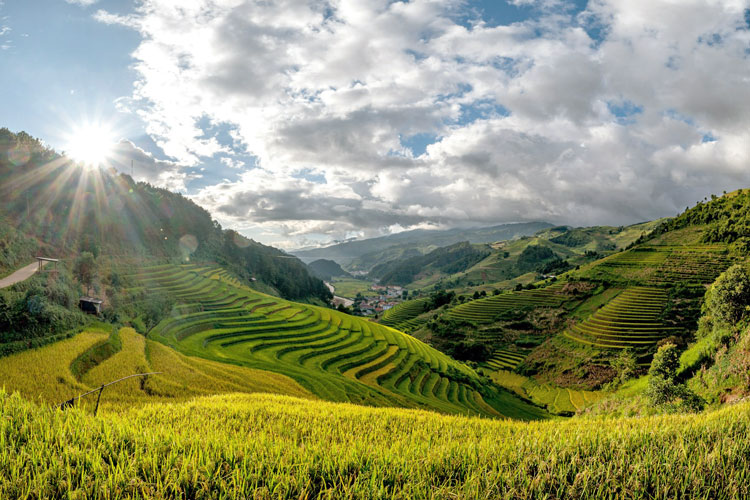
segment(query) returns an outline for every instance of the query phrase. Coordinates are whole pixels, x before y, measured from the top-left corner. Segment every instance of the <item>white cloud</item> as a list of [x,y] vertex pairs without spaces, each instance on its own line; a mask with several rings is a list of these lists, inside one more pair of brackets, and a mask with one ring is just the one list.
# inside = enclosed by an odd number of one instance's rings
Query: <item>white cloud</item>
[[[561,1],[517,0],[537,7],[536,18],[506,26],[460,25],[452,20],[462,1],[311,0],[197,0],[177,6],[169,0],[143,0],[134,15],[124,18],[99,11],[97,19],[138,29],[143,40],[133,55],[139,77],[132,96],[121,104],[146,120],[151,138],[181,165],[198,165],[203,158],[222,153],[228,166],[235,166],[232,154],[255,155],[260,168],[246,171],[239,181],[206,187],[194,198],[232,224],[257,227],[299,241],[314,233],[339,238],[357,231],[369,234],[396,226],[541,219],[574,224],[625,223],[669,215],[709,193],[748,185],[750,129],[750,38],[745,13],[750,1],[590,0],[587,10],[575,16]],[[422,133],[441,138],[422,154],[412,154],[401,141]],[[228,127],[231,144],[206,131],[205,123]],[[316,172],[326,179],[325,185],[297,178],[300,171]],[[594,27],[602,34],[594,40],[587,31]]]

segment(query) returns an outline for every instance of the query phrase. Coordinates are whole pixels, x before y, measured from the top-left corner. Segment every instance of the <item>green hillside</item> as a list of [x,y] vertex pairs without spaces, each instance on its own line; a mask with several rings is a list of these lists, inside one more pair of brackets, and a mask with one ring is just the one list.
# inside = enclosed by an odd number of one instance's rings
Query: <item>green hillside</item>
[[[369,277],[415,288],[427,288],[437,285],[458,290],[479,287],[486,290],[489,285],[506,289],[519,283],[526,284],[536,281],[541,275],[556,275],[598,259],[626,247],[658,226],[660,220],[621,227],[601,226],[585,228],[572,228],[565,226],[545,228],[530,236],[526,235],[512,239],[493,242],[489,245],[474,245],[474,252],[471,259],[457,257],[449,262],[440,263],[440,257],[457,251],[456,247],[438,248],[423,256],[399,257],[384,263],[372,266]],[[465,247],[461,247],[459,254],[467,253]]]
[[[24,132],[14,134],[4,128],[0,130],[0,196],[4,200],[0,212],[0,236],[4,237],[0,249],[0,273],[5,273],[7,268],[33,258],[35,252],[42,249],[52,257],[74,260],[83,250],[98,255],[151,259],[160,258],[182,263],[191,259],[216,262],[231,269],[233,273],[249,284],[255,279],[286,298],[325,301],[331,296],[321,281],[309,275],[303,263],[283,252],[248,239],[231,230],[223,230],[208,212],[182,195],[144,183],[136,183],[130,177],[111,170],[87,169],[58,154]],[[12,226],[13,232],[5,228],[5,224]],[[21,157],[25,161],[10,161]]]
[[488,256],[491,250],[485,245],[473,245],[468,242],[461,242],[450,246],[439,248],[425,255],[394,262],[390,262],[374,266],[367,276],[377,279],[382,284],[403,286],[411,283],[421,276],[434,274],[443,275],[448,275],[465,270]]
[[342,269],[335,261],[323,259],[319,259],[308,264],[307,266],[312,275],[320,279],[328,281],[335,277],[349,278],[352,276]]
[[148,337],[168,345],[185,354],[276,372],[288,376],[313,393],[324,399],[382,406],[421,407],[444,412],[522,418],[537,418],[543,416],[542,412],[505,392],[488,385],[471,369],[413,338],[396,330],[326,308],[290,302],[259,293],[242,285],[224,271],[215,267],[162,265],[144,268],[134,277],[147,289],[172,295],[180,305],[173,314],[150,331]]

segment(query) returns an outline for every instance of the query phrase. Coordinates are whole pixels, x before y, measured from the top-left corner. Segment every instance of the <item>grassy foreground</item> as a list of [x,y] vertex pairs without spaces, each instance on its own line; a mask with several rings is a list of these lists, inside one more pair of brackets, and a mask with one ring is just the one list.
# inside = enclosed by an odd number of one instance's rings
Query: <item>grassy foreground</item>
[[742,498],[750,494],[750,440],[750,404],[742,404],[706,414],[606,420],[583,419],[526,423],[440,415],[417,410],[379,409],[261,394],[212,396],[175,404],[160,403],[138,408],[108,411],[96,417],[81,409],[60,412],[0,391],[0,498],[111,498],[115,497],[246,498]]

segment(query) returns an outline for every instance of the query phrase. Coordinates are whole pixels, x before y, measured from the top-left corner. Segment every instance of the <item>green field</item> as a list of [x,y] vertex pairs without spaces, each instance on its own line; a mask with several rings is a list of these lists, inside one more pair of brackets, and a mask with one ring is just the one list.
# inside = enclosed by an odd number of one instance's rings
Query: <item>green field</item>
[[478,323],[493,323],[499,314],[508,311],[526,308],[549,307],[560,307],[568,297],[562,292],[561,285],[553,285],[543,289],[530,290],[511,292],[471,301],[457,306],[447,312],[446,316],[451,319],[462,320]]
[[346,278],[347,279],[334,278],[331,283],[335,290],[335,295],[346,298],[354,299],[359,292],[364,296],[374,296],[379,294],[369,288],[374,284],[370,281]]
[[659,318],[667,299],[666,293],[662,289],[643,287],[633,287],[625,290],[581,323],[575,325],[569,330],[565,332],[565,336],[577,342],[603,348],[642,348],[652,346],[662,338],[670,335],[677,328],[665,326]]
[[501,368],[490,372],[490,377],[494,382],[515,392],[524,398],[532,400],[536,404],[545,407],[552,413],[569,415],[579,412],[605,397],[607,393],[600,391],[590,391],[559,387],[549,383],[540,383],[532,378],[523,376]]
[[380,323],[403,331],[407,331],[420,327],[420,322],[415,320],[419,315],[425,312],[425,307],[430,300],[427,298],[420,298],[403,302],[388,310],[383,313]]
[[144,287],[173,296],[182,304],[172,316],[153,328],[148,337],[185,354],[277,373],[290,377],[310,392],[323,399],[378,406],[393,406],[431,409],[447,413],[480,415],[493,417],[504,416],[526,419],[544,417],[544,412],[522,401],[506,391],[485,387],[473,370],[410,336],[391,328],[326,308],[290,302],[259,293],[241,285],[220,268],[210,267],[162,265],[143,269],[135,277]]
[[750,453],[750,404],[746,403],[705,414],[612,419],[579,419],[538,423],[507,422],[441,415],[421,411],[371,408],[266,395],[239,395],[207,397],[180,404],[157,404],[102,413],[95,418],[86,410],[52,411],[0,391],[0,498],[425,498],[442,499],[465,498],[578,498],[582,499],[631,498],[747,498],[750,493],[748,457]]

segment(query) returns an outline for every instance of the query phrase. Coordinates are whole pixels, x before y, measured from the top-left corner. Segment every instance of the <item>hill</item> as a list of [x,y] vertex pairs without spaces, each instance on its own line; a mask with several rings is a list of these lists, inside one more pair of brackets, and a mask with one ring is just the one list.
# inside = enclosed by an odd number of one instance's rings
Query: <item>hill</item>
[[394,261],[374,266],[368,276],[379,280],[380,284],[405,286],[412,283],[417,277],[435,273],[448,275],[465,270],[489,255],[491,250],[485,245],[473,245],[468,242],[461,242],[450,246],[439,248],[425,255],[412,257],[401,261]]
[[0,131],[0,195],[4,201],[0,213],[0,235],[6,235],[0,254],[0,274],[21,262],[27,263],[37,251],[43,250],[53,256],[72,260],[85,250],[97,255],[169,259],[173,261],[213,261],[225,266],[246,283],[251,284],[254,278],[282,296],[293,299],[316,299],[324,302],[331,297],[322,281],[310,276],[302,262],[277,249],[250,240],[231,230],[223,230],[208,212],[182,195],[143,183],[136,183],[128,175],[119,175],[113,170],[90,169],[73,163],[23,132],[15,135],[3,127]]
[[[716,341],[711,351],[704,340],[696,341],[705,289],[734,263],[746,264],[748,253],[744,242],[750,233],[744,229],[750,205],[750,193],[739,191],[697,205],[672,219],[640,225],[637,231],[621,228],[611,236],[628,231],[627,246],[602,258],[582,262],[551,279],[537,280],[530,289],[467,297],[456,292],[452,302],[431,313],[414,309],[416,315],[395,308],[391,315],[397,315],[400,325],[444,352],[455,352],[459,346],[471,346],[481,371],[498,383],[554,411],[567,406],[569,411],[576,411],[577,405],[558,405],[560,387],[568,391],[613,388],[622,382],[622,362],[633,363],[628,376],[643,374],[660,346],[673,342],[691,361],[686,363],[698,371],[702,364],[719,378],[734,381],[726,366],[741,366],[739,353],[720,362],[711,357],[721,350]],[[585,228],[552,228],[534,237],[555,253],[563,251],[561,247],[572,248],[608,244],[608,238],[601,239],[602,231]],[[715,404],[720,398],[718,388],[708,393],[704,387],[721,385],[701,381],[703,389],[694,391]],[[505,248],[514,249],[521,242],[510,242]],[[740,338],[742,334],[736,332],[726,338]],[[728,353],[744,351],[729,347]],[[642,384],[636,393],[642,393],[646,386]]]
[[[602,226],[579,228],[564,226],[546,228],[530,236],[523,236],[507,241],[498,241],[488,245],[476,244],[471,258],[466,258],[467,247],[448,246],[437,249],[424,256],[402,257],[373,266],[369,274],[371,278],[383,280],[412,288],[427,288],[437,285],[444,288],[458,289],[486,285],[480,290],[490,291],[494,288],[506,289],[536,281],[542,275],[556,275],[626,247],[640,237],[651,232],[661,221],[655,221],[620,227]],[[455,260],[448,261],[445,255],[457,251]],[[436,265],[432,264],[432,259],[438,259],[440,263]]]
[[471,368],[450,358],[402,332],[330,309],[287,301],[262,294],[242,285],[224,271],[214,267],[164,265],[146,268],[133,277],[134,284],[173,296],[180,306],[149,332],[148,338],[172,347],[184,354],[275,372],[289,377],[317,396],[328,400],[353,402],[370,405],[427,408],[447,413],[473,414],[496,417],[501,415],[527,419],[544,417],[543,412],[482,379]]
[[319,259],[307,264],[307,266],[313,276],[323,280],[330,281],[332,278],[337,277],[351,278],[352,276],[341,268],[335,261],[324,259]]
[[533,234],[537,231],[553,226],[545,222],[530,222],[498,225],[484,228],[459,228],[444,230],[430,230],[418,229],[380,237],[341,243],[322,248],[291,251],[292,254],[307,262],[321,258],[334,260],[350,271],[368,271],[377,264],[398,258],[421,255],[440,247],[448,246],[464,241],[472,243],[486,243],[517,238],[521,236]]

